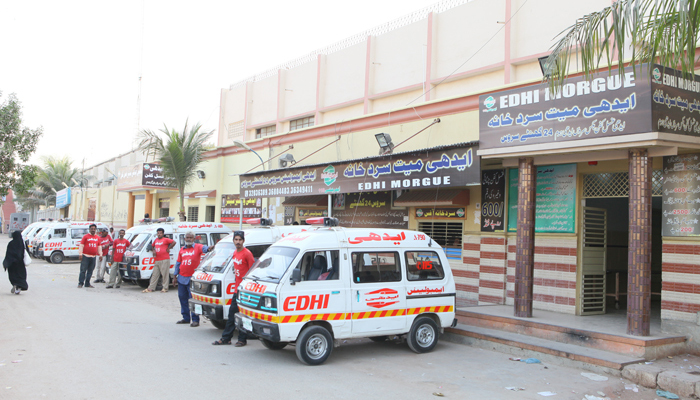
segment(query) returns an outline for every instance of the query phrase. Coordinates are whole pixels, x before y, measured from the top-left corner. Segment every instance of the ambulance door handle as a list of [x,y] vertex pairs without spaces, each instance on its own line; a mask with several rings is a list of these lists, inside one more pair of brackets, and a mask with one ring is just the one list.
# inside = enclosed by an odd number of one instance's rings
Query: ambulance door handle
[[359,302],[360,297],[359,292],[359,290],[357,290],[356,293],[357,298],[357,302]]

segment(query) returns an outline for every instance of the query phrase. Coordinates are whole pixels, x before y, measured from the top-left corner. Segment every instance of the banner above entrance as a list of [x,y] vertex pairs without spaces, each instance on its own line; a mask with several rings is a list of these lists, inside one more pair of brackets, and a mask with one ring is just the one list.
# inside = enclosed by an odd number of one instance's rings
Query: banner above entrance
[[506,148],[516,146],[578,141],[587,139],[650,132],[664,132],[700,136],[700,75],[684,77],[679,71],[654,65],[650,74],[648,65],[643,65],[634,72],[630,66],[621,76],[617,71],[596,73],[588,81],[581,76],[568,78],[557,95],[553,95],[547,84],[543,84],[480,96],[480,149]]
[[271,171],[262,173],[244,174],[240,176],[240,189],[243,197],[277,197],[302,196],[326,194],[366,192],[382,190],[400,190],[412,188],[461,187],[480,184],[480,163],[476,153],[476,146],[456,146],[369,158],[347,162],[341,162]]

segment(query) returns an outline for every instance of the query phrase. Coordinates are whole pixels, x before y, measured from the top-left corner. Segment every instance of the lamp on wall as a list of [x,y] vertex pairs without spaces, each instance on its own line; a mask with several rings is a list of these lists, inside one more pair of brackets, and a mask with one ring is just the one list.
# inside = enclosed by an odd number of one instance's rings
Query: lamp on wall
[[279,158],[279,168],[286,168],[296,163],[296,162],[293,155],[289,153],[286,153]]
[[196,173],[198,178],[201,179],[205,179],[206,177],[206,176],[205,172],[201,170],[197,170]]
[[233,144],[237,147],[250,151],[256,155],[260,160],[263,170],[265,169],[264,164],[264,162],[258,153],[256,152],[249,146],[240,140],[239,139],[235,139],[234,141],[233,139]]
[[394,145],[391,138],[389,134],[385,133],[381,133],[374,135],[380,147],[379,155],[389,154],[394,150]]
[[542,73],[545,78],[547,78],[551,76],[551,72],[554,68],[557,62],[556,59],[552,60],[552,64],[555,64],[553,65],[551,67],[547,61],[549,59],[549,55],[546,56],[540,57],[539,56],[538,60]]

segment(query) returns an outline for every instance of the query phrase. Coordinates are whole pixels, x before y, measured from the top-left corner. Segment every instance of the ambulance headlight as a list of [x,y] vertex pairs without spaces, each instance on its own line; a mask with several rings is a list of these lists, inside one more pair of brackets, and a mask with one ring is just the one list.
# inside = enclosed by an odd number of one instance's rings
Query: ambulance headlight
[[265,307],[269,309],[270,308],[272,308],[272,298],[270,297],[265,297],[264,300]]
[[218,285],[214,284],[215,285],[211,285],[211,293],[213,294],[217,294],[218,292]]

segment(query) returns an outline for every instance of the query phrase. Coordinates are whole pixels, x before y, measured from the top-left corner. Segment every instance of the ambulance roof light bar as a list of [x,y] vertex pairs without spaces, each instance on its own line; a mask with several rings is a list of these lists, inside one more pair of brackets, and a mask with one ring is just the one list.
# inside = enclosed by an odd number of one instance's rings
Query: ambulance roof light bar
[[305,222],[309,225],[320,225],[328,227],[334,227],[339,225],[339,221],[337,218],[323,217],[317,217],[315,218],[308,218]]
[[269,226],[273,225],[273,223],[272,219],[266,218],[253,218],[245,220],[245,223],[250,225]]

